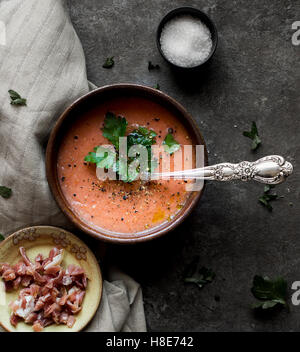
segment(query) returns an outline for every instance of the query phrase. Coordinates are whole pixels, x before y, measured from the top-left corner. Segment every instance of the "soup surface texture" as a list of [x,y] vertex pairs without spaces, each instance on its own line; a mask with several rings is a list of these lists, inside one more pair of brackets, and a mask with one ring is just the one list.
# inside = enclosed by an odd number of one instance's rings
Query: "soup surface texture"
[[[58,161],[58,175],[63,193],[73,212],[85,222],[106,230],[116,233],[136,233],[159,225],[164,222],[170,221],[176,213],[180,211],[190,193],[186,191],[186,181],[180,180],[163,180],[151,181],[146,183],[139,180],[129,183],[107,180],[102,182],[97,178],[95,164],[89,164],[84,161],[85,156],[97,146],[110,143],[102,134],[102,129],[106,113],[109,111],[126,118],[128,125],[127,129],[129,133],[138,127],[142,126],[157,133],[156,140],[156,145],[162,145],[167,134],[171,131],[175,140],[182,145],[191,145],[192,143],[185,128],[177,118],[165,108],[154,102],[138,97],[114,98],[89,111],[75,121],[68,130],[59,148]],[[172,160],[181,150],[170,156]]]

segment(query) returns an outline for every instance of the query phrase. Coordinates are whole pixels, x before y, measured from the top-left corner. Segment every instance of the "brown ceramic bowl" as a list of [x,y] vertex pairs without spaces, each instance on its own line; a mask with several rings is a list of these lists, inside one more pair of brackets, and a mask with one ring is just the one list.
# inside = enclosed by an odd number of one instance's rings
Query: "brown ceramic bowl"
[[198,192],[192,192],[182,209],[177,213],[171,221],[143,231],[131,234],[125,233],[115,233],[104,228],[100,230],[90,223],[86,223],[75,214],[64,196],[60,186],[57,170],[57,161],[58,153],[62,139],[74,119],[80,118],[80,115],[107,100],[116,97],[142,97],[153,101],[159,104],[174,114],[181,122],[185,126],[194,145],[204,145],[205,151],[205,165],[207,165],[207,151],[205,143],[195,122],[186,110],[177,102],[169,96],[158,90],[139,85],[131,84],[117,84],[103,87],[91,92],[80,98],[68,107],[59,118],[50,136],[47,147],[46,156],[46,167],[47,177],[50,188],[57,203],[66,216],[79,228],[88,234],[103,241],[118,243],[133,243],[142,242],[156,238],[171,231],[183,221],[191,212],[196,205],[203,193],[203,189]]

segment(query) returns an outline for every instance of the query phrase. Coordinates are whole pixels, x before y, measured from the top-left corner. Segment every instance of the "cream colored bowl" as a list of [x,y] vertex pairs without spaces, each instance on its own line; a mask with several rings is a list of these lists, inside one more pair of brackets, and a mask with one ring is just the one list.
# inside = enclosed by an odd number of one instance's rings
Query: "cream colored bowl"
[[[73,327],[69,328],[65,325],[52,325],[47,327],[42,331],[49,332],[76,332],[82,330],[91,321],[99,306],[102,294],[102,278],[100,269],[97,261],[94,255],[86,245],[73,234],[59,228],[47,226],[38,226],[19,230],[0,243],[0,263],[16,264],[21,258],[19,251],[20,246],[24,247],[29,258],[32,260],[40,253],[44,256],[48,256],[49,252],[54,246],[64,249],[64,259],[61,265],[65,268],[70,264],[74,264],[82,267],[85,271],[88,278],[88,284],[81,312],[75,316],[76,321]],[[0,325],[6,330],[12,332],[33,332],[32,326],[20,321],[15,329],[10,323],[10,319],[11,311],[8,305],[11,301],[16,299],[20,290],[14,290],[11,292],[5,292],[4,283],[0,278]]]

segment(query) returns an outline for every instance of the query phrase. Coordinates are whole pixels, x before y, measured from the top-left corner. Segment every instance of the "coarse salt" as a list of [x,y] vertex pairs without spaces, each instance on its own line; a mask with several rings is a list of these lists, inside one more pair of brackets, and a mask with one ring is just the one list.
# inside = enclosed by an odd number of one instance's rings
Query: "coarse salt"
[[199,19],[190,15],[182,15],[174,18],[167,22],[163,28],[161,33],[160,42],[162,51],[168,60],[175,65],[182,67],[195,67],[203,63],[210,54],[212,49],[212,40],[210,31],[206,25]]

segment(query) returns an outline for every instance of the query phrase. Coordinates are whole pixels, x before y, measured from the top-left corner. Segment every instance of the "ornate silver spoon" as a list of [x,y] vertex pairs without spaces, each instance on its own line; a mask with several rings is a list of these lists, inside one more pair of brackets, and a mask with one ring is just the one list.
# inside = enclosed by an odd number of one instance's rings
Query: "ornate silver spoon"
[[153,179],[198,179],[220,181],[229,181],[236,180],[247,181],[254,180],[266,184],[272,185],[279,184],[285,181],[288,176],[292,174],[293,170],[292,164],[284,159],[282,156],[272,155],[271,156],[267,156],[253,162],[245,161],[236,164],[228,163],[223,163],[196,169],[172,172],[158,173],[152,173],[150,177]]

